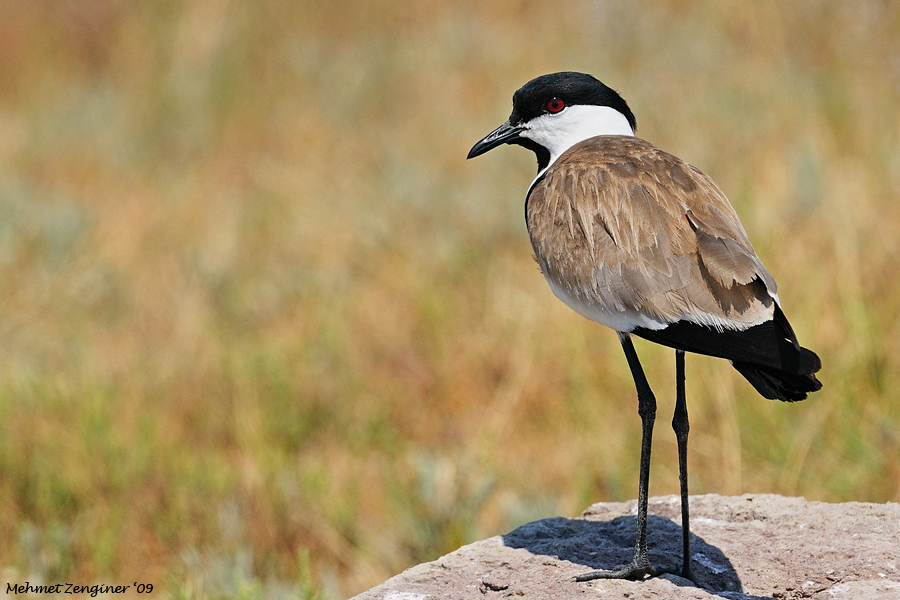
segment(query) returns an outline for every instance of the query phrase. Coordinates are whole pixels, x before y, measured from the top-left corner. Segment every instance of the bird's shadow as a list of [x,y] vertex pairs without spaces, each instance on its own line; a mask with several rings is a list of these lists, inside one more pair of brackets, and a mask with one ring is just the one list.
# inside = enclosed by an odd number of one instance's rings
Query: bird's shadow
[[[506,547],[526,549],[533,554],[550,556],[585,566],[586,570],[611,569],[631,562],[636,532],[636,516],[619,516],[607,521],[595,521],[558,517],[545,519],[526,524],[502,537]],[[694,584],[708,592],[726,598],[745,600],[773,600],[771,596],[752,596],[744,594],[742,584],[730,561],[720,549],[692,534],[691,539],[693,578]],[[672,573],[680,573],[682,535],[681,526],[663,517],[648,514],[648,544],[650,561],[657,569]],[[678,577],[668,578],[677,585],[689,585],[689,582]]]

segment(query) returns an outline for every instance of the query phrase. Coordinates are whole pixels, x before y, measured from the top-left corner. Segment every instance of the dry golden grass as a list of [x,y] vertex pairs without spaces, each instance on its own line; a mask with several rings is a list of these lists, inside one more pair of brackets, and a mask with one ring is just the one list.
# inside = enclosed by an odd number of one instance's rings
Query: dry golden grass
[[[636,494],[639,423],[631,380],[614,334],[575,315],[551,296],[532,259],[522,217],[522,197],[535,169],[530,154],[506,149],[467,165],[463,159],[470,145],[507,116],[512,90],[534,75],[564,69],[590,71],[623,93],[638,116],[640,135],[710,173],[730,196],[763,259],[780,283],[782,301],[802,341],[822,355],[824,391],[790,407],[762,400],[722,360],[688,358],[692,492],[775,492],[825,500],[900,501],[900,202],[900,9],[892,2],[573,2],[230,2],[0,1],[0,514],[0,567],[7,581],[150,583],[176,597],[346,597],[418,562],[542,515],[575,514],[592,501],[628,499]],[[672,352],[640,343],[638,348],[661,403],[650,493],[677,492],[675,441],[666,424],[673,397]]]

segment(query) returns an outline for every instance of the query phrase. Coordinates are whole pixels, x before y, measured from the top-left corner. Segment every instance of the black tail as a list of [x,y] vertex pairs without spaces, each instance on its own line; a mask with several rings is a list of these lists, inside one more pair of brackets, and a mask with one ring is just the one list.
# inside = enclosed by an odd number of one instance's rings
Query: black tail
[[[743,375],[760,394],[767,398],[791,402],[802,400],[806,398],[808,393],[821,389],[822,385],[813,373],[801,374],[796,374],[742,362],[734,361],[733,365],[736,370]],[[812,358],[819,359],[814,353],[804,348],[800,348],[801,353],[808,353]]]
[[674,323],[660,330],[638,328],[631,333],[660,344],[686,351],[713,356],[730,360],[737,371],[741,373],[761,395],[767,398],[791,402],[805,399],[808,393],[819,390],[822,386],[814,374],[821,369],[821,361],[815,353],[800,346],[792,329],[780,308],[776,304],[773,320],[752,327],[742,331],[729,330],[717,331],[712,328],[684,321]]

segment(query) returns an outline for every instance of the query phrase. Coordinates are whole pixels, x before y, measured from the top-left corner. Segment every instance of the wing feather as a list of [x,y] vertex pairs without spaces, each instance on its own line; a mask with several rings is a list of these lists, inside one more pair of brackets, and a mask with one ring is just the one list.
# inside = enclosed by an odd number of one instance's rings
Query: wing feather
[[551,165],[529,193],[526,209],[529,230],[537,259],[556,294],[580,313],[621,330],[637,327],[661,328],[680,319],[721,329],[742,330],[772,318],[776,293],[775,282],[754,251],[735,212],[714,182],[699,170],[637,138],[622,136],[600,136],[577,144]]

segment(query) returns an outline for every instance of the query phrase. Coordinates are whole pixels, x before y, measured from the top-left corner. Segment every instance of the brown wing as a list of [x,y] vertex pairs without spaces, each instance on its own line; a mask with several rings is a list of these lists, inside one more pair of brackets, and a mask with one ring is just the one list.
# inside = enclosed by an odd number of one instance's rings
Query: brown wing
[[577,144],[560,157],[531,189],[526,208],[529,232],[539,264],[557,294],[584,315],[610,315],[607,324],[622,322],[647,327],[647,319],[658,326],[684,320],[721,329],[744,329],[772,318],[776,284],[756,255],[737,216],[720,189],[705,174],[643,140],[625,136],[600,136]]

